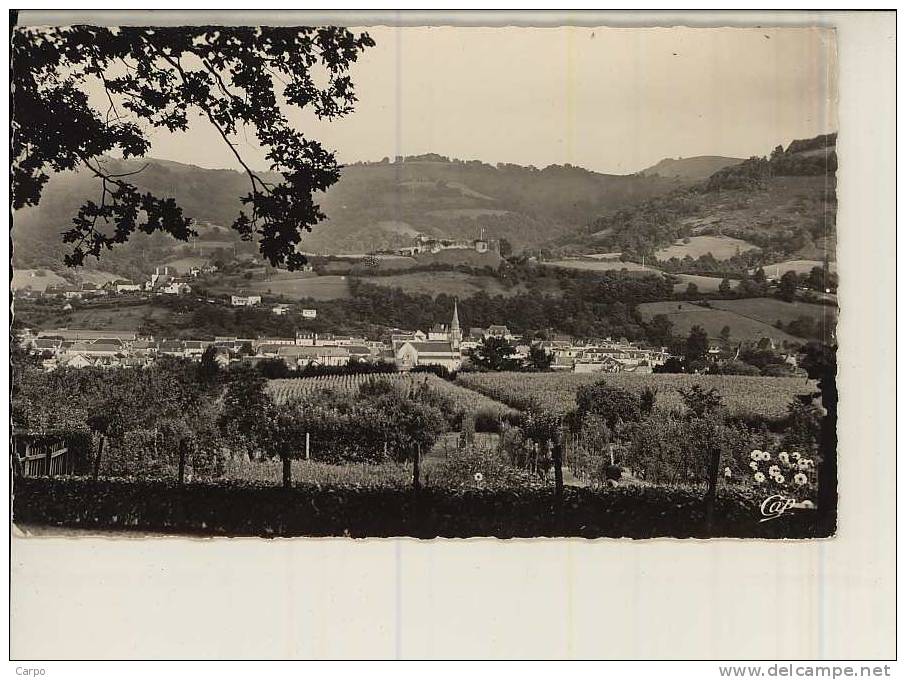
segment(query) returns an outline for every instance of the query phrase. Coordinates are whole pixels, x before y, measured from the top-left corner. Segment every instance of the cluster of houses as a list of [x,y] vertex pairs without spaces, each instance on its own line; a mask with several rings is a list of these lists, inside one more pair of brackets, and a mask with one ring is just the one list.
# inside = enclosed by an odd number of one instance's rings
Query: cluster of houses
[[[398,370],[405,371],[421,366],[441,366],[452,372],[460,369],[466,356],[488,337],[501,338],[514,346],[513,359],[528,359],[532,345],[521,343],[504,325],[492,325],[487,328],[473,328],[464,336],[459,323],[457,304],[455,300],[450,324],[437,324],[426,333],[420,330],[391,329],[375,340],[359,337],[327,333],[297,332],[293,338],[266,337],[244,338],[227,336],[210,339],[159,339],[127,331],[104,331],[73,329],[40,330],[36,334],[26,330],[20,340],[26,348],[39,355],[46,371],[61,367],[116,367],[148,365],[158,357],[169,356],[199,360],[208,348],[213,348],[216,361],[224,366],[234,362],[257,362],[276,359],[282,361],[291,369],[311,366],[345,366],[353,362],[394,363]],[[552,354],[552,369],[581,372],[651,371],[652,367],[667,361],[667,351],[640,348],[624,340],[577,344],[565,337],[536,343]]]
[[180,275],[176,272],[171,272],[169,267],[157,267],[148,280],[143,282],[136,282],[129,279],[115,279],[101,285],[88,283],[48,286],[40,296],[47,298],[62,298],[68,300],[80,300],[115,295],[132,294],[141,292],[168,295],[185,295],[192,292],[191,281],[201,275],[214,272],[216,268],[213,264],[202,267],[192,267],[186,275]]
[[396,252],[401,255],[413,256],[425,253],[435,254],[445,250],[471,250],[481,254],[491,252],[500,254],[500,241],[496,239],[488,239],[483,237],[476,239],[449,239],[432,237],[421,234],[414,238],[412,245],[400,249]]

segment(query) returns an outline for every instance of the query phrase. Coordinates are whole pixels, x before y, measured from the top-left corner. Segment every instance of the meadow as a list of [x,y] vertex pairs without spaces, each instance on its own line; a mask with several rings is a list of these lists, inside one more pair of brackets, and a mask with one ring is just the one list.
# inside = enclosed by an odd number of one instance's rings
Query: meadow
[[[720,277],[698,275],[686,274],[674,274],[681,281],[674,285],[674,292],[679,293],[683,293],[687,290],[689,283],[694,283],[700,292],[707,293],[711,293],[718,292],[722,278]],[[738,282],[731,281],[731,289],[737,286]]]
[[324,276],[298,275],[289,277],[281,277],[269,280],[244,282],[240,284],[245,291],[264,295],[281,296],[292,299],[332,300],[349,296],[349,284],[346,276]]
[[515,408],[524,409],[531,405],[557,413],[566,413],[576,407],[576,392],[580,386],[601,382],[637,393],[647,388],[658,388],[656,410],[664,412],[683,409],[683,404],[678,389],[698,384],[706,389],[715,388],[720,394],[731,415],[755,415],[767,418],[777,418],[783,416],[790,402],[798,395],[816,392],[815,383],[802,378],[785,378],[707,375],[618,373],[614,374],[528,373],[504,372],[500,373],[461,373],[456,382]]
[[625,270],[629,272],[660,274],[660,270],[633,262],[625,262],[610,260],[599,259],[595,260],[573,259],[566,260],[555,260],[543,262],[545,265],[550,266],[588,271],[599,271],[604,272]]
[[57,274],[49,270],[29,269],[21,269],[17,268],[13,270],[12,278],[10,282],[10,289],[15,290],[29,288],[35,291],[43,291],[49,286],[67,285],[67,281]]
[[719,309],[715,305],[709,308],[686,301],[666,301],[640,304],[638,310],[644,320],[649,322],[655,315],[663,314],[673,323],[673,334],[684,337],[688,335],[693,326],[701,326],[712,339],[718,337],[722,329],[727,325],[730,329],[730,337],[732,341],[756,341],[766,337],[781,342],[802,343],[802,339],[778,329],[766,322],[742,316],[734,311]]
[[681,240],[667,247],[656,251],[655,255],[660,260],[668,260],[672,258],[682,259],[687,256],[695,259],[709,253],[717,260],[726,260],[731,258],[739,252],[744,252],[749,250],[758,249],[755,245],[744,240],[723,236],[701,235],[688,237],[688,244]]
[[743,317],[768,324],[772,324],[779,320],[786,324],[800,317],[807,316],[812,317],[817,323],[823,320],[823,322],[832,325],[836,322],[837,308],[830,305],[811,304],[799,301],[787,302],[772,298],[747,298],[734,300],[715,300],[709,301],[713,308],[728,311]]
[[[789,260],[777,263],[766,265],[764,269],[767,275],[778,278],[788,271],[793,271],[799,274],[809,274],[814,267],[823,267],[823,262],[818,260],[804,259],[799,259],[795,260]],[[831,272],[837,272],[837,267],[836,262],[830,262],[829,267]]]
[[406,273],[383,276],[361,276],[361,280],[371,284],[391,288],[399,288],[410,294],[426,294],[434,296],[442,293],[463,298],[469,297],[479,292],[484,292],[491,296],[499,295],[510,296],[525,291],[522,287],[508,287],[492,276],[479,276],[453,271],[433,271]]

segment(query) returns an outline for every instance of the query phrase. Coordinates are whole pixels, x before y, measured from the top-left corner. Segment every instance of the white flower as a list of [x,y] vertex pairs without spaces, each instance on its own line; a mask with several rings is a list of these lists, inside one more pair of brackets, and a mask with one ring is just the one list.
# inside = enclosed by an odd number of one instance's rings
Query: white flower
[[760,472],[756,472],[754,476],[754,479],[756,483],[760,484],[764,482],[765,480],[765,476],[764,474]]
[[789,463],[789,454],[785,451],[778,454],[778,458],[783,464],[788,465]]
[[749,465],[749,466],[753,471],[757,471],[758,469],[758,463],[755,461],[751,461]]
[[727,479],[728,478],[732,477],[732,472],[730,468],[729,467],[725,467],[724,471],[724,475]]
[[814,463],[812,459],[804,459],[807,468],[812,468],[814,467]]
[[483,475],[481,472],[477,472],[474,476],[474,481],[479,482],[483,481]]
[[799,452],[792,452],[790,455],[790,456],[793,460],[797,460],[801,457],[800,456]]
[[809,500],[804,500],[806,501],[802,501],[801,506],[803,508],[813,508],[814,506],[813,502]]
[[807,483],[808,479],[804,473],[800,472],[795,475],[793,479],[797,485],[803,485]]
[[771,465],[769,469],[769,475],[774,476],[780,473],[780,467],[777,465]]
[[771,459],[771,454],[767,451],[763,451],[761,454],[761,460],[766,461],[770,461]]
[[782,484],[786,481],[783,475],[778,473],[774,478],[774,481],[778,484]]
[[762,452],[760,450],[756,449],[750,453],[750,457],[755,461],[760,460]]
[[800,459],[798,462],[798,466],[797,466],[799,470],[807,470],[809,467],[809,461],[806,459]]

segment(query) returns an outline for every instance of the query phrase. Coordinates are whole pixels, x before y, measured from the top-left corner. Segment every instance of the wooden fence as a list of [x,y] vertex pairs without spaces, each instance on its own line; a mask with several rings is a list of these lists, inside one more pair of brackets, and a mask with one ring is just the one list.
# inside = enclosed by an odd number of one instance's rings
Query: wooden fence
[[70,475],[76,473],[76,458],[74,453],[67,445],[65,440],[57,437],[36,437],[32,436],[24,437],[14,435],[11,448],[12,465],[14,474],[21,477],[29,477]]

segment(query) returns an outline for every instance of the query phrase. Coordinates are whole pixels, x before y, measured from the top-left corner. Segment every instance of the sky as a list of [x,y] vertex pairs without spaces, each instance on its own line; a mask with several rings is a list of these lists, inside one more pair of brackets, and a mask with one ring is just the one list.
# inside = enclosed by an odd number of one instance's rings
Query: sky
[[[768,154],[776,145],[836,130],[836,58],[833,32],[822,28],[564,28],[392,27],[365,27],[377,44],[360,56],[351,73],[359,100],[355,112],[340,120],[322,122],[309,115],[290,111],[290,121],[334,151],[342,163],[432,152],[456,158],[543,166],[568,163],[601,172],[627,175],[650,166],[662,159],[703,155],[747,156]],[[198,119],[184,135],[150,130],[153,156],[213,168],[239,168],[233,156],[206,121]],[[266,166],[251,132],[237,136],[238,149],[254,168]]]

